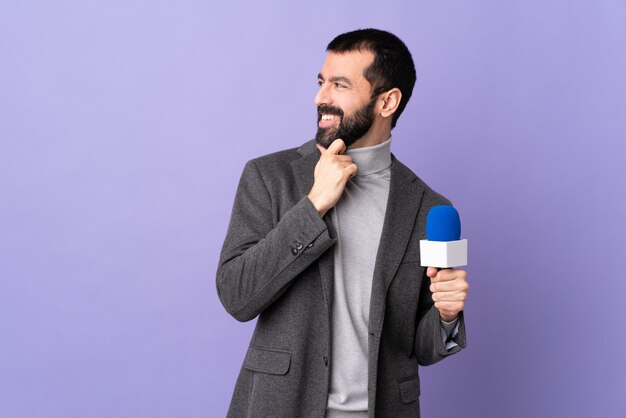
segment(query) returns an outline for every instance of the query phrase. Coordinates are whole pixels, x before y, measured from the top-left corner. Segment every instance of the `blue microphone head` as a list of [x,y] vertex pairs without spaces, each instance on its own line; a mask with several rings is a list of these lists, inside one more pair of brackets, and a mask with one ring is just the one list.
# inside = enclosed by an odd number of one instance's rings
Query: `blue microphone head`
[[460,240],[461,230],[461,226],[459,214],[455,208],[451,206],[445,206],[435,206],[431,208],[427,216],[426,229],[427,240],[432,241],[444,241],[444,242]]

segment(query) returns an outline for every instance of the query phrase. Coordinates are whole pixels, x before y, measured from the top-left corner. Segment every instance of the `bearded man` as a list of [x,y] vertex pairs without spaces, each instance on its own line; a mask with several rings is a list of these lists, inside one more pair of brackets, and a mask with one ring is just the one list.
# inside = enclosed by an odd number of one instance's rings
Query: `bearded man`
[[328,55],[318,76],[319,89],[316,98],[318,126],[316,137],[302,146],[254,159],[246,164],[241,178],[217,272],[217,292],[226,310],[241,322],[259,318],[234,390],[228,417],[419,417],[420,385],[417,365],[430,365],[462,349],[466,344],[463,310],[469,286],[463,270],[420,267],[419,240],[425,238],[425,219],[430,207],[451,203],[426,185],[390,152],[391,132],[410,97],[416,78],[413,60],[405,44],[392,33],[367,28],[339,35],[327,46]]

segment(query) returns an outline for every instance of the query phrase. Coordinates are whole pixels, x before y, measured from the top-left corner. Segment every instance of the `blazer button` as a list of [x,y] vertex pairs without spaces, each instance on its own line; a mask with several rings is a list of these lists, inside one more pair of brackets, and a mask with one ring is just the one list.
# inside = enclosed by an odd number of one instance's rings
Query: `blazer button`
[[296,247],[294,247],[298,250],[301,250],[303,248],[303,244],[300,243],[296,243]]
[[313,243],[310,243],[309,246],[308,244],[306,248],[310,248],[313,247]]
[[325,355],[323,358],[323,359],[325,366],[328,366],[328,359]]
[[291,249],[291,253],[294,255],[297,255],[298,253],[298,249],[294,247],[294,248]]

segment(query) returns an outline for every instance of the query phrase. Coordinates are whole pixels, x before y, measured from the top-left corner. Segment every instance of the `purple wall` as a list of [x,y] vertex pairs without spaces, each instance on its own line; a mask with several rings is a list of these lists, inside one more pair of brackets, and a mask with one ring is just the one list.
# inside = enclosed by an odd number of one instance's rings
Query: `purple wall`
[[360,27],[379,27],[396,33],[411,47],[418,69],[418,83],[412,100],[394,132],[393,152],[432,186],[451,198],[460,210],[471,251],[470,277],[472,288],[467,308],[469,349],[423,372],[422,408],[425,417],[626,417],[626,370],[620,357],[626,349],[626,278],[622,269],[626,231],[626,3],[622,1],[444,1],[368,2],[361,0],[342,4],[285,1],[218,4],[197,1],[71,2],[4,2],[0,18],[0,416],[18,418],[63,417],[223,417],[254,325],[238,323],[224,312],[215,293],[214,274],[238,179],[245,161],[259,155],[297,145],[312,137],[315,128],[313,98],[326,44],[337,33]]

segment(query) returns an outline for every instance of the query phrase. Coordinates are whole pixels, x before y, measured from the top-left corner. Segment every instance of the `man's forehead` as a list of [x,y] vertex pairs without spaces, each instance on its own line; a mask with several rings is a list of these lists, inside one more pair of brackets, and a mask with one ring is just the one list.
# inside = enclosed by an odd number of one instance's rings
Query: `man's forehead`
[[323,65],[320,75],[323,79],[334,77],[346,77],[356,81],[363,78],[364,80],[363,71],[372,64],[375,55],[370,51],[364,50],[362,51],[356,50],[345,52],[329,52]]

